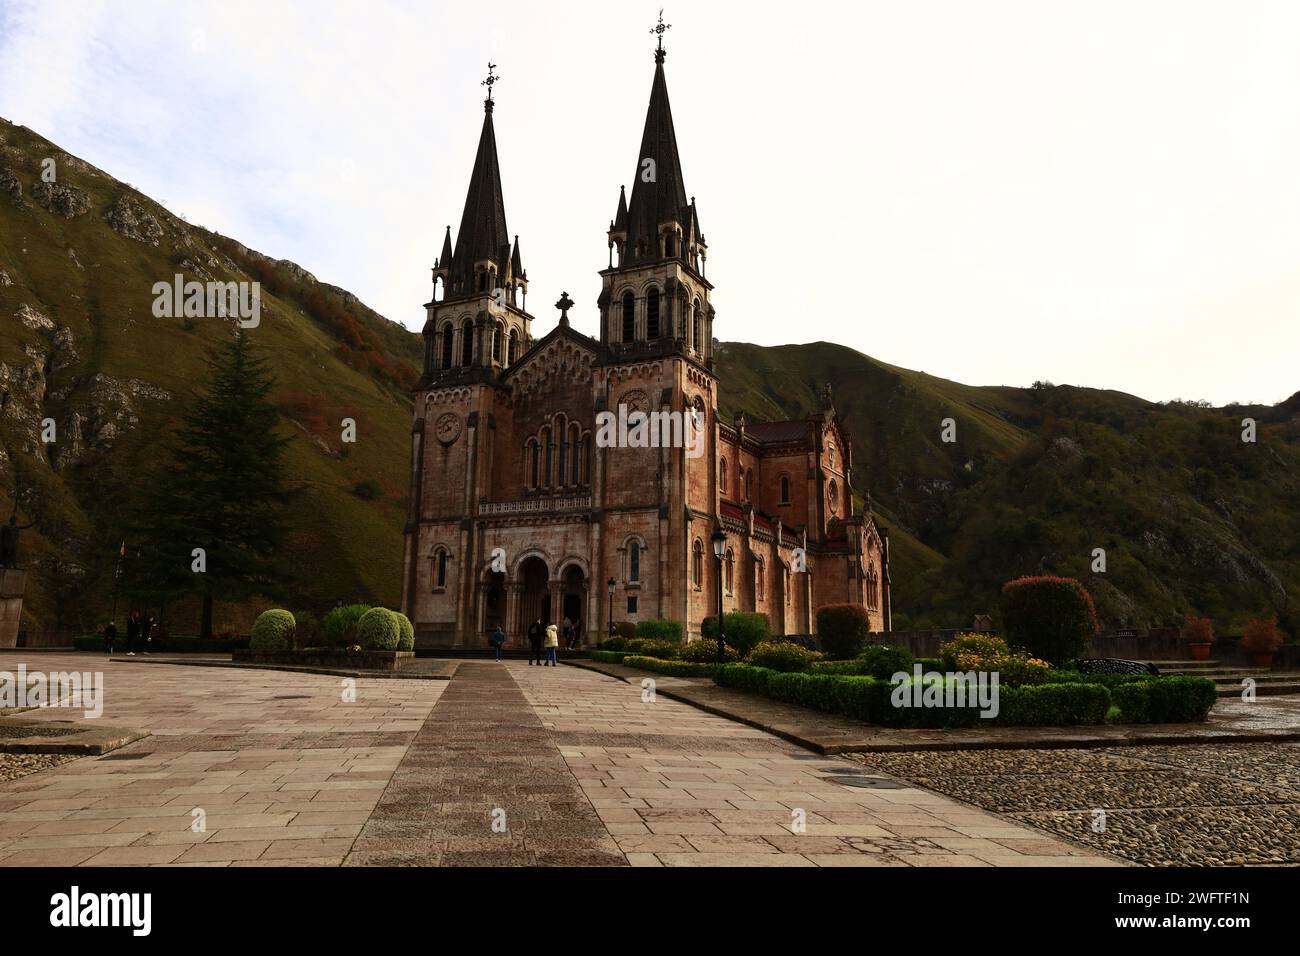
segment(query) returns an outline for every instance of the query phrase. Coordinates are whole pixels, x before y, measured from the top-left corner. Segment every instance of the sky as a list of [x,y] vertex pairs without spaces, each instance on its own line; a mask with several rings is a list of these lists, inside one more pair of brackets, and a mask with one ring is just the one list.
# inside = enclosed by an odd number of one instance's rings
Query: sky
[[[1121,390],[1153,400],[1277,402],[1300,390],[1300,98],[1300,4],[1284,2],[1019,2],[697,0],[665,9],[668,83],[688,195],[695,195],[708,245],[718,339],[766,344],[832,340],[892,364],[971,384],[1024,386],[1038,380]],[[551,305],[565,290],[575,299],[574,326],[595,335],[600,277],[620,184],[631,187],[652,77],[656,5],[616,0],[470,3],[382,0],[179,0],[0,0],[0,112],[199,223],[347,289],[389,318],[419,330],[445,225],[458,226],[480,128],[487,62],[497,63],[495,123],[510,232],[519,234],[538,337],[559,319]]]

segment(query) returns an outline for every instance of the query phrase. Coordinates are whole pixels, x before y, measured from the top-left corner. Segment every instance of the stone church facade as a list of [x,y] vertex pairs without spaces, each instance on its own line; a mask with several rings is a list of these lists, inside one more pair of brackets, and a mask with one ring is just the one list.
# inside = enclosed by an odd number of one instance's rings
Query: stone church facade
[[[557,326],[535,339],[520,245],[507,231],[490,94],[455,247],[449,226],[433,272],[434,296],[426,308],[424,372],[416,388],[402,605],[416,627],[418,647],[481,647],[498,623],[516,643],[534,619],[580,621],[584,643],[594,644],[608,634],[608,622],[677,619],[693,637],[716,607],[720,575],[725,609],[763,612],[777,635],[812,634],[820,605],[851,602],[866,608],[875,631],[890,630],[888,538],[869,515],[857,512],[851,489],[852,443],[827,393],[821,411],[803,420],[765,423],[719,420],[711,284],[705,276],[707,246],[694,199],[686,196],[660,48],[631,195],[622,190],[608,232],[609,257],[599,298],[599,338],[572,328],[566,294]],[[601,441],[600,415],[656,412],[690,416],[701,425],[697,447],[633,447]],[[726,535],[725,559],[716,560],[711,539],[719,526]]]

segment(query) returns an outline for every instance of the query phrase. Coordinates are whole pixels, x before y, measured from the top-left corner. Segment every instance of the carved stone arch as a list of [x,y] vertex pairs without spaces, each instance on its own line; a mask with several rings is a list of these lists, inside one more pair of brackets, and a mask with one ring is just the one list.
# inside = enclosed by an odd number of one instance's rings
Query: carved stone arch
[[539,548],[529,548],[516,556],[510,567],[510,580],[515,581],[520,580],[520,569],[524,562],[531,558],[538,558],[544,563],[547,569],[548,578],[553,578],[552,568],[556,566],[548,552]]
[[553,580],[562,581],[569,568],[576,566],[582,574],[585,581],[589,584],[591,580],[590,568],[586,559],[578,555],[569,555],[560,560],[552,576]]

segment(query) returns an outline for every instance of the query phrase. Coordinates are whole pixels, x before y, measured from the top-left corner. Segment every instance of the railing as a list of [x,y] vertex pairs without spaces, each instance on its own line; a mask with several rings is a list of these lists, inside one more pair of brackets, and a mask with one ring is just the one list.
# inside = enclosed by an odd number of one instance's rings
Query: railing
[[496,502],[480,501],[478,512],[480,516],[489,516],[561,512],[589,510],[592,505],[592,497],[589,493],[580,495],[570,495]]

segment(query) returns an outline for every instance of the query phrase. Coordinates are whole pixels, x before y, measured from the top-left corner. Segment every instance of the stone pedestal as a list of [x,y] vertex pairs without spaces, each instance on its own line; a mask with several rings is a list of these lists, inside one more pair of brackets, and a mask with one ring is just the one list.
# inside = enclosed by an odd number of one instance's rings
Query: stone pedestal
[[17,637],[21,621],[22,603],[25,586],[26,572],[18,569],[0,569],[0,648],[13,648],[17,646]]

